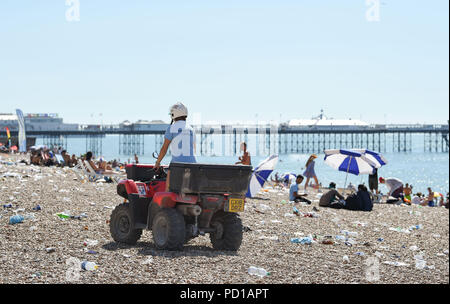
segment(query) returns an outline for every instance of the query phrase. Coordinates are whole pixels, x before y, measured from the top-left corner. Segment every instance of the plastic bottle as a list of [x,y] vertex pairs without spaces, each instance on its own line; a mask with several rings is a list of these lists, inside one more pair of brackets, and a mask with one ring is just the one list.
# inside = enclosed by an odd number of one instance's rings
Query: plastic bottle
[[269,275],[271,274],[265,270],[266,269],[255,267],[256,266],[251,266],[250,268],[249,266],[248,273],[251,275],[255,275],[261,277],[263,277]]
[[18,223],[22,223],[24,219],[24,217],[20,215],[15,215],[10,217],[9,224],[13,225]]
[[66,219],[70,218],[70,215],[69,215],[65,213],[57,213],[56,215],[62,219]]
[[98,268],[98,264],[97,266],[94,262],[84,261],[81,264],[81,269],[88,271],[94,271]]

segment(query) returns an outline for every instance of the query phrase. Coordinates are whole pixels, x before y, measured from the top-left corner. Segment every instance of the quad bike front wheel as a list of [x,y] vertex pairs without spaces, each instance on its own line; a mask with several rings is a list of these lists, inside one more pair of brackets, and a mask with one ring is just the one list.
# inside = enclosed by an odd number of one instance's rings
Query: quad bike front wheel
[[243,237],[243,232],[242,221],[237,213],[230,213],[221,211],[215,214],[212,219],[211,224],[212,228],[215,228],[215,232],[210,233],[210,239],[214,249],[220,250],[237,251],[240,247]]
[[118,205],[111,214],[110,223],[110,231],[111,235],[116,242],[129,244],[132,245],[136,244],[140,238],[142,234],[142,229],[133,229],[133,225],[131,215],[131,211],[128,203]]
[[152,223],[152,227],[153,239],[155,244],[158,249],[171,250],[182,250],[186,237],[186,226],[185,221],[183,216],[180,212],[175,209],[169,208],[160,209],[153,219]]

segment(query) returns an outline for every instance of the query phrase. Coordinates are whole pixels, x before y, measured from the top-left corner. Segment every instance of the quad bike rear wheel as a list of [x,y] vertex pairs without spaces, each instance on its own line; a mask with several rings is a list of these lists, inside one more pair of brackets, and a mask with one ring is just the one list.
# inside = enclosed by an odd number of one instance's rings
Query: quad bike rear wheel
[[214,249],[220,250],[237,251],[240,247],[243,237],[243,232],[242,221],[237,213],[229,213],[221,211],[215,214],[212,219],[211,224],[212,228],[216,228],[216,232],[210,233],[210,239]]
[[140,238],[142,234],[142,229],[132,229],[133,225],[132,224],[131,211],[128,203],[124,203],[119,205],[115,208],[111,214],[110,223],[110,232],[113,238],[116,242],[129,244],[132,245],[136,244]]
[[186,226],[185,222],[184,217],[180,212],[175,209],[169,208],[160,209],[153,219],[152,227],[153,239],[155,244],[158,249],[169,250],[182,250],[186,237]]

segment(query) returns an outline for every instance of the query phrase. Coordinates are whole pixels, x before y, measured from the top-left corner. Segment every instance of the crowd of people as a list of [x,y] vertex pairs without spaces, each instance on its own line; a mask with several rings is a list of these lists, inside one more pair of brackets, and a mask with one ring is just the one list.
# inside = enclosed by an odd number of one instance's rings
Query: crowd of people
[[[383,196],[379,188],[379,184],[385,184],[387,191],[384,202],[394,204],[404,204],[409,205],[413,204],[432,207],[436,206],[449,208],[449,193],[444,197],[442,193],[434,192],[429,186],[426,195],[420,192],[414,193],[412,184],[404,183],[399,179],[394,177],[384,178],[379,176],[376,168],[373,173],[369,176],[369,190],[364,184],[360,184],[357,188],[350,184],[347,188],[352,193],[345,197],[336,188],[336,183],[331,182],[326,192],[321,196],[319,205],[323,207],[328,207],[342,209],[369,211],[373,210],[373,204],[381,202]],[[314,188],[319,189],[321,185],[318,180],[314,168],[314,159],[318,157],[314,154],[308,158],[303,175],[286,174],[282,177],[276,172],[270,180],[273,186],[280,187],[289,188],[289,199],[295,203],[304,202],[310,205],[311,201],[307,199],[308,196],[307,189],[310,185],[309,182],[312,177],[315,181]],[[299,187],[306,178],[303,194],[299,192]]]

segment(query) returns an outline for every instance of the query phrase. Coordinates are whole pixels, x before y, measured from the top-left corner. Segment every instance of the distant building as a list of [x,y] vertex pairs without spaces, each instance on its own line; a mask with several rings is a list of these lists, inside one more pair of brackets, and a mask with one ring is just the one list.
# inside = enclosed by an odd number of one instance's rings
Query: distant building
[[165,131],[169,125],[169,124],[161,120],[154,120],[150,121],[146,120],[139,120],[134,123],[129,122],[131,121],[126,120],[119,125],[121,129],[127,129],[137,131]]
[[322,110],[320,115],[311,119],[293,119],[282,125],[282,127],[287,128],[291,130],[345,130],[352,129],[350,130],[361,129],[366,129],[370,128],[370,124],[360,120],[346,119],[335,119],[329,118],[324,115]]
[[[62,118],[59,118],[57,114],[51,113],[47,113],[31,114],[24,114],[25,126],[26,131],[48,131],[67,130],[78,130],[79,126],[78,124],[68,124],[64,123]],[[18,131],[18,122],[16,114],[0,114],[0,129],[7,127],[12,131]]]

